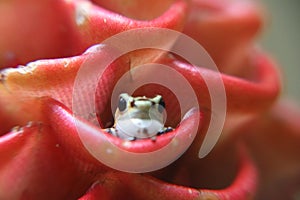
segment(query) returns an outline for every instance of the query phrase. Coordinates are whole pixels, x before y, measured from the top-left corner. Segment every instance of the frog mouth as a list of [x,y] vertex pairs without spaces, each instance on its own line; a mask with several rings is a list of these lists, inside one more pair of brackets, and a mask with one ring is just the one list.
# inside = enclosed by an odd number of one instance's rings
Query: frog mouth
[[144,111],[137,111],[133,112],[126,116],[120,118],[121,120],[130,119],[136,119],[149,120],[153,120],[162,121],[162,119],[158,118],[158,116],[154,113],[156,112]]

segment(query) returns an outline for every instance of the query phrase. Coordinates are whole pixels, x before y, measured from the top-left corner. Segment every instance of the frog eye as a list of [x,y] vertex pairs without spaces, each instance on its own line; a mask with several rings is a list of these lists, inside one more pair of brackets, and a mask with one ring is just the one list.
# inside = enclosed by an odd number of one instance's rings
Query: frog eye
[[158,107],[158,111],[161,113],[164,111],[165,107],[165,103],[162,97],[161,100],[160,98],[158,105],[159,103]]
[[121,112],[125,110],[127,106],[127,103],[125,99],[121,96],[119,99],[118,108],[120,112],[121,110]]

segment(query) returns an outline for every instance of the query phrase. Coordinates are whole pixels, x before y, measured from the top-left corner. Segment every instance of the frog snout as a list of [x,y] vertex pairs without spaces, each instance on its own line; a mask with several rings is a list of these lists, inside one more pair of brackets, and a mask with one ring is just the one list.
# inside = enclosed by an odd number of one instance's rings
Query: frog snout
[[151,109],[152,103],[153,102],[145,101],[134,101],[132,106],[138,108],[139,110],[148,111],[149,111],[150,107]]

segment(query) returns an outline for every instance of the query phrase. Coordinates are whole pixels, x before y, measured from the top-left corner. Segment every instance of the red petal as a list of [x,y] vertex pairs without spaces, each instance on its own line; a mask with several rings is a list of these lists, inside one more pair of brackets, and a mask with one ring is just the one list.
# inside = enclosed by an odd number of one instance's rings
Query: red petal
[[57,199],[76,198],[84,192],[89,186],[91,182],[91,177],[88,173],[84,174],[79,171],[77,166],[70,157],[66,154],[64,149],[59,142],[48,125],[36,123],[26,126],[19,130],[6,134],[0,138],[0,161],[1,165],[0,170],[0,199]]
[[300,127],[299,123],[300,119],[300,111],[298,106],[294,106],[292,102],[280,102],[269,112],[250,122],[250,124],[240,131],[246,132],[245,139],[255,158],[261,177],[260,189],[258,193],[258,199],[272,199],[276,200],[285,199],[294,199],[299,192],[300,184],[300,162],[299,158],[300,152]]
[[259,8],[255,2],[249,1],[222,1],[216,0],[212,1],[204,0],[192,0],[192,10],[185,28],[184,33],[192,37],[205,47],[216,63],[219,68],[219,70],[228,74],[238,74],[245,71],[245,67],[239,67],[247,61],[247,56],[252,49],[252,45],[254,38],[259,31],[262,25],[262,15]]
[[34,60],[45,58],[59,58],[77,55],[83,52],[92,45],[97,44],[110,37],[120,32],[136,28],[145,27],[155,27],[168,28],[176,30],[181,30],[182,28],[187,6],[185,1],[179,0],[173,3],[163,14],[152,20],[145,21],[141,21],[123,16],[117,13],[111,12],[100,7],[88,1],[53,1],[49,0],[45,1],[30,0],[25,2],[21,1],[14,1],[6,2],[0,5],[1,14],[0,23],[1,34],[0,41],[1,45],[0,50],[0,62],[1,68],[14,66],[27,63]]
[[[82,200],[89,199],[100,199],[114,200],[121,199],[125,197],[135,200],[142,199],[148,200],[152,199],[171,200],[180,200],[209,199],[232,200],[247,199],[253,196],[254,194],[256,183],[256,171],[244,150],[241,157],[241,164],[238,170],[238,172],[233,182],[228,188],[219,190],[198,190],[194,188],[176,185],[163,182],[145,175],[131,174],[126,174],[119,172],[109,172],[98,178],[98,179],[86,194],[81,198]],[[199,169],[198,173],[206,173]],[[184,163],[187,168],[189,163]],[[219,177],[218,179],[214,181],[220,181]]]

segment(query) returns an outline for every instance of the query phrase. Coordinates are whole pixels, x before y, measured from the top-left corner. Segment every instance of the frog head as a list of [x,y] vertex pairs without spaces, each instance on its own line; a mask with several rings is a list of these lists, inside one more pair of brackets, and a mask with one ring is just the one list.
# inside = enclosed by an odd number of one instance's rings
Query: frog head
[[158,95],[153,98],[144,97],[132,97],[126,93],[122,93],[119,97],[118,104],[115,114],[115,122],[114,127],[117,135],[121,138],[139,138],[139,139],[152,137],[156,135],[164,128],[164,118],[165,104],[161,95]]

